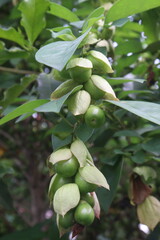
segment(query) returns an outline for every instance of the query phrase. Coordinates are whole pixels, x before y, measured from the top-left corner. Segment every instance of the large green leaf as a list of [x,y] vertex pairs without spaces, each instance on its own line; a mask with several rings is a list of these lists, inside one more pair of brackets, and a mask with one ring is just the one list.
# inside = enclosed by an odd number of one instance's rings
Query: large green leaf
[[0,30],[0,38],[7,39],[5,40],[10,40],[19,44],[20,46],[24,47],[26,42],[23,35],[22,36],[21,32],[16,31],[13,27],[5,28],[1,27]]
[[71,11],[67,8],[59,4],[52,2],[50,4],[50,10],[47,12],[53,15],[66,20],[70,22],[79,21],[79,19],[76,14]]
[[33,44],[33,43],[40,33],[44,27],[45,27],[46,23],[44,16],[44,15],[49,4],[48,0],[29,0],[25,1],[22,1],[19,6],[19,9],[21,12],[22,17],[21,24],[25,29],[26,33],[31,44]]
[[158,16],[157,12],[154,10],[149,10],[151,11],[144,12],[142,15],[143,30],[145,34],[145,36],[147,36],[146,42],[148,43],[152,43],[158,41],[159,39],[158,35],[159,33],[159,28],[158,30],[159,25]]
[[156,156],[160,156],[160,140],[159,136],[157,137],[155,137],[146,142],[142,144],[142,148],[146,151],[151,153]]
[[108,100],[107,102],[109,102],[120,107],[125,109],[139,116],[152,122],[160,125],[160,104],[153,103],[149,102],[137,101],[112,101]]
[[113,86],[114,85],[122,84],[126,82],[130,82],[130,81],[142,83],[146,80],[144,79],[137,79],[123,78],[106,78],[106,79],[109,83],[110,84]]
[[32,111],[37,107],[47,102],[48,102],[48,100],[42,99],[40,100],[36,100],[30,101],[16,108],[16,109],[9,113],[1,119],[0,120],[0,125],[1,125],[15,118],[20,116],[21,115]]
[[4,107],[4,108],[13,102],[16,98],[17,97],[26,89],[29,85],[30,84],[34,81],[35,81],[36,77],[35,75],[29,75],[31,76],[27,76],[21,79],[21,83],[20,84],[16,84],[9,88],[9,90],[8,88],[4,94],[4,99],[0,101],[0,105]]
[[143,12],[147,10],[155,8],[159,6],[160,6],[160,1],[158,0],[133,0],[135,1],[129,0],[119,0],[111,7],[106,16],[106,23],[108,23],[119,19],[124,18],[128,16],[133,15],[138,13]]
[[101,188],[102,189],[98,189],[98,196],[101,203],[103,209],[107,212],[112,202],[117,190],[117,188],[121,174],[123,164],[122,160],[118,160],[115,164],[114,166],[104,166],[102,171],[107,180],[110,187],[110,191],[107,191]]
[[78,86],[73,89],[68,93],[60,98],[59,98],[55,100],[53,100],[41,106],[36,108],[35,110],[39,112],[50,112],[59,113],[64,103],[70,95],[76,91],[77,91],[82,88],[82,85],[80,85]]
[[39,50],[38,51],[35,56],[37,61],[44,64],[56,69],[60,71],[62,70],[68,61],[72,56],[78,47],[81,42],[85,37],[88,33],[90,29],[89,30],[75,40],[73,41],[60,41],[52,43],[49,44],[43,47]]
[[122,55],[130,53],[134,53],[138,52],[142,50],[142,45],[139,39],[131,39],[128,41],[120,42],[116,48],[115,49],[115,54],[118,55]]

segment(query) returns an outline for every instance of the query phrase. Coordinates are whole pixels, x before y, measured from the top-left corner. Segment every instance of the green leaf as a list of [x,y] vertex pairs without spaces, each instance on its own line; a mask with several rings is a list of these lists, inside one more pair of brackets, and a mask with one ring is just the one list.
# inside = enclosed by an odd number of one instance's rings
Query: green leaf
[[79,21],[79,19],[76,14],[71,11],[67,8],[59,4],[51,2],[50,5],[50,10],[47,12],[53,15],[66,20],[70,22]]
[[94,131],[94,129],[89,127],[84,123],[82,124],[78,127],[76,128],[75,133],[77,137],[78,138],[82,140],[84,142],[86,142],[92,135]]
[[121,131],[117,131],[114,135],[115,137],[120,136],[125,136],[130,137],[134,136],[135,137],[139,137],[140,139],[140,135],[135,131],[131,130],[119,130]]
[[111,7],[106,16],[106,18],[105,22],[107,23],[112,22],[119,19],[124,18],[128,16],[132,15],[152,9],[160,6],[160,1],[158,0],[144,0],[138,1],[140,0],[135,0],[134,2],[131,0],[119,0]]
[[54,150],[56,150],[65,146],[71,143],[72,141],[72,136],[71,135],[65,138],[66,139],[61,139],[53,134],[52,135],[52,145]]
[[17,30],[12,27],[7,28],[1,27],[0,30],[0,38],[1,38],[15,42],[19,44],[20,46],[25,47],[26,42],[23,35],[22,36],[21,32],[15,31]]
[[35,56],[36,60],[39,62],[56,69],[60,71],[64,68],[69,59],[70,59],[78,47],[82,40],[83,40],[90,30],[89,28],[89,30],[75,40],[73,41],[60,41],[52,43],[49,44],[45,46],[38,50]]
[[110,191],[106,191],[103,189],[98,189],[98,197],[103,208],[105,212],[107,212],[111,204],[116,193],[117,189],[121,174],[123,163],[123,161],[119,159],[114,165],[115,166],[103,166],[103,171],[102,171],[107,180],[110,187]]
[[82,27],[83,32],[85,31],[92,26],[93,26],[94,22],[95,24],[96,22],[104,17],[104,13],[105,9],[102,7],[100,7],[94,10],[94,11],[90,13],[88,17],[86,19],[83,25],[83,29]]
[[73,183],[69,183],[71,184],[66,184],[61,187],[57,190],[55,194],[53,203],[54,209],[56,213],[61,215],[64,216],[70,209],[75,208],[78,204],[80,199],[80,195],[79,190],[77,185]]
[[29,0],[25,1],[22,1],[19,6],[19,11],[20,9],[22,17],[21,22],[21,24],[25,29],[27,36],[31,44],[34,42],[44,27],[45,27],[46,23],[44,16],[49,4],[48,0]]
[[116,48],[115,49],[115,54],[118,55],[122,55],[130,53],[136,53],[141,51],[142,49],[142,45],[139,39],[131,39],[127,41],[120,42]]
[[35,109],[35,111],[42,112],[50,112],[59,113],[64,103],[70,95],[76,91],[80,90],[82,87],[82,85],[80,85],[76,87],[71,91],[62,97],[58,99],[54,100],[51,101]]
[[160,156],[160,138],[158,137],[156,137],[150,140],[145,143],[142,144],[142,148],[146,151],[151,153],[157,156]]
[[136,79],[122,78],[106,78],[106,79],[109,83],[110,84],[113,86],[114,85],[122,84],[126,82],[130,82],[130,81],[142,83],[147,80],[143,79]]
[[136,93],[136,95],[139,94],[143,95],[146,94],[154,94],[154,92],[149,90],[129,90],[127,91],[123,91],[118,94],[119,99],[122,99],[131,94],[132,95],[133,93],[133,97]]
[[79,91],[70,97],[67,102],[68,108],[71,113],[72,111],[72,114],[76,116],[79,115],[84,114],[87,110],[89,106],[91,101],[91,97],[89,93],[88,92],[84,90],[81,90]]
[[49,158],[49,163],[50,161],[53,165],[57,162],[67,160],[71,158],[72,157],[72,153],[69,148],[62,148],[64,149],[60,149],[52,153]]
[[160,109],[160,104],[153,103],[149,102],[137,101],[113,101],[107,100],[107,102],[109,102],[120,107],[125,109],[141,117],[159,125],[160,125],[160,113],[159,115]]
[[83,179],[88,182],[94,184],[99,185],[97,186],[103,187],[109,190],[109,186],[106,179],[102,173],[94,166],[86,166],[84,167],[79,169],[79,172]]
[[15,84],[11,87],[7,89],[4,93],[4,99],[0,101],[0,105],[4,107],[3,108],[7,107],[9,104],[13,103],[16,98],[30,85],[34,80],[35,82],[36,76],[34,75],[29,75],[31,76],[27,76],[21,79],[21,83],[19,84]]
[[58,32],[53,32],[55,31],[50,30],[53,38],[59,38],[65,41],[71,41],[76,39],[76,38],[73,34],[70,28],[66,28]]
[[140,151],[136,152],[132,157],[131,155],[131,160],[136,163],[138,164],[142,164],[148,160],[146,155],[145,155],[144,151]]
[[5,48],[0,50],[0,64],[4,64],[6,62],[11,59],[21,59],[21,58],[23,59],[28,57],[28,52],[25,51],[21,49],[16,47],[11,47],[13,48],[7,49]]
[[50,98],[52,99],[50,100],[54,100],[60,98],[65,95],[72,90],[77,86],[77,84],[74,80],[70,79],[71,80],[68,80],[63,83],[55,89],[53,93],[52,93]]
[[87,149],[84,143],[79,139],[75,140],[71,145],[71,151],[73,154],[77,159],[80,165],[80,167],[81,167],[85,166],[86,162],[87,154]]
[[9,113],[7,115],[0,119],[0,125],[1,125],[17,117],[18,117],[23,114],[30,112],[36,108],[37,107],[47,102],[48,102],[48,100],[42,99],[40,100],[36,100],[30,101],[16,108],[16,109]]
[[150,44],[151,43],[155,42],[159,40],[158,33],[159,33],[158,26],[159,28],[158,23],[157,18],[158,20],[158,15],[156,11],[152,10],[145,12],[142,14],[142,18],[143,30],[145,34],[146,37],[147,35],[146,43]]

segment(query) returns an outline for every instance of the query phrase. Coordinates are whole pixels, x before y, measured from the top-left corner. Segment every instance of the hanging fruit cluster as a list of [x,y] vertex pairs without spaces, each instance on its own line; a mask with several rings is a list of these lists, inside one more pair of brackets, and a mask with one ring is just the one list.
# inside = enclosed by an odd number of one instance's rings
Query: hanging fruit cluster
[[[98,200],[95,191],[99,187],[103,187],[109,190],[109,186],[106,179],[94,164],[93,160],[85,144],[73,134],[73,141],[68,145],[52,153],[49,158],[49,162],[54,172],[54,174],[50,182],[49,191],[49,196],[50,200],[53,205],[54,210],[57,215],[57,225],[61,235],[72,228],[75,236],[79,230],[78,230],[93,223],[95,217],[100,218],[100,209]],[[51,95],[51,100],[62,97],[68,93],[69,93],[66,103],[69,111],[75,116],[82,116],[83,121],[89,126],[93,128],[97,128],[103,125],[105,121],[105,114],[102,108],[96,105],[95,104],[96,100],[103,99],[114,100],[118,100],[111,86],[101,75],[108,73],[112,73],[113,71],[109,62],[105,55],[100,52],[92,50],[87,53],[84,58],[80,57],[72,57],[66,66],[61,72],[54,70],[54,77],[58,80],[64,81]]]

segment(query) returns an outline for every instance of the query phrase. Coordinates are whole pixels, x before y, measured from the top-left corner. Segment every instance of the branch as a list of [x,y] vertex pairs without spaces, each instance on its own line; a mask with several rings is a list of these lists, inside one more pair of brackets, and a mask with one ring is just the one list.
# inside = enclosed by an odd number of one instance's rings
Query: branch
[[2,71],[9,72],[17,74],[40,74],[37,72],[26,70],[20,70],[15,68],[1,67],[0,66],[0,71]]

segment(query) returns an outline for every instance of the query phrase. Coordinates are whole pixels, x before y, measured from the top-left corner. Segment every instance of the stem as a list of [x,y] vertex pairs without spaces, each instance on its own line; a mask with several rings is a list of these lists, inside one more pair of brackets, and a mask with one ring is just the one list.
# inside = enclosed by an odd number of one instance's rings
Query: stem
[[11,72],[11,73],[20,74],[40,74],[37,72],[26,70],[22,70],[14,68],[2,67],[0,67],[0,71]]
[[62,115],[64,114],[59,113],[59,115],[67,124],[73,128],[74,126]]

